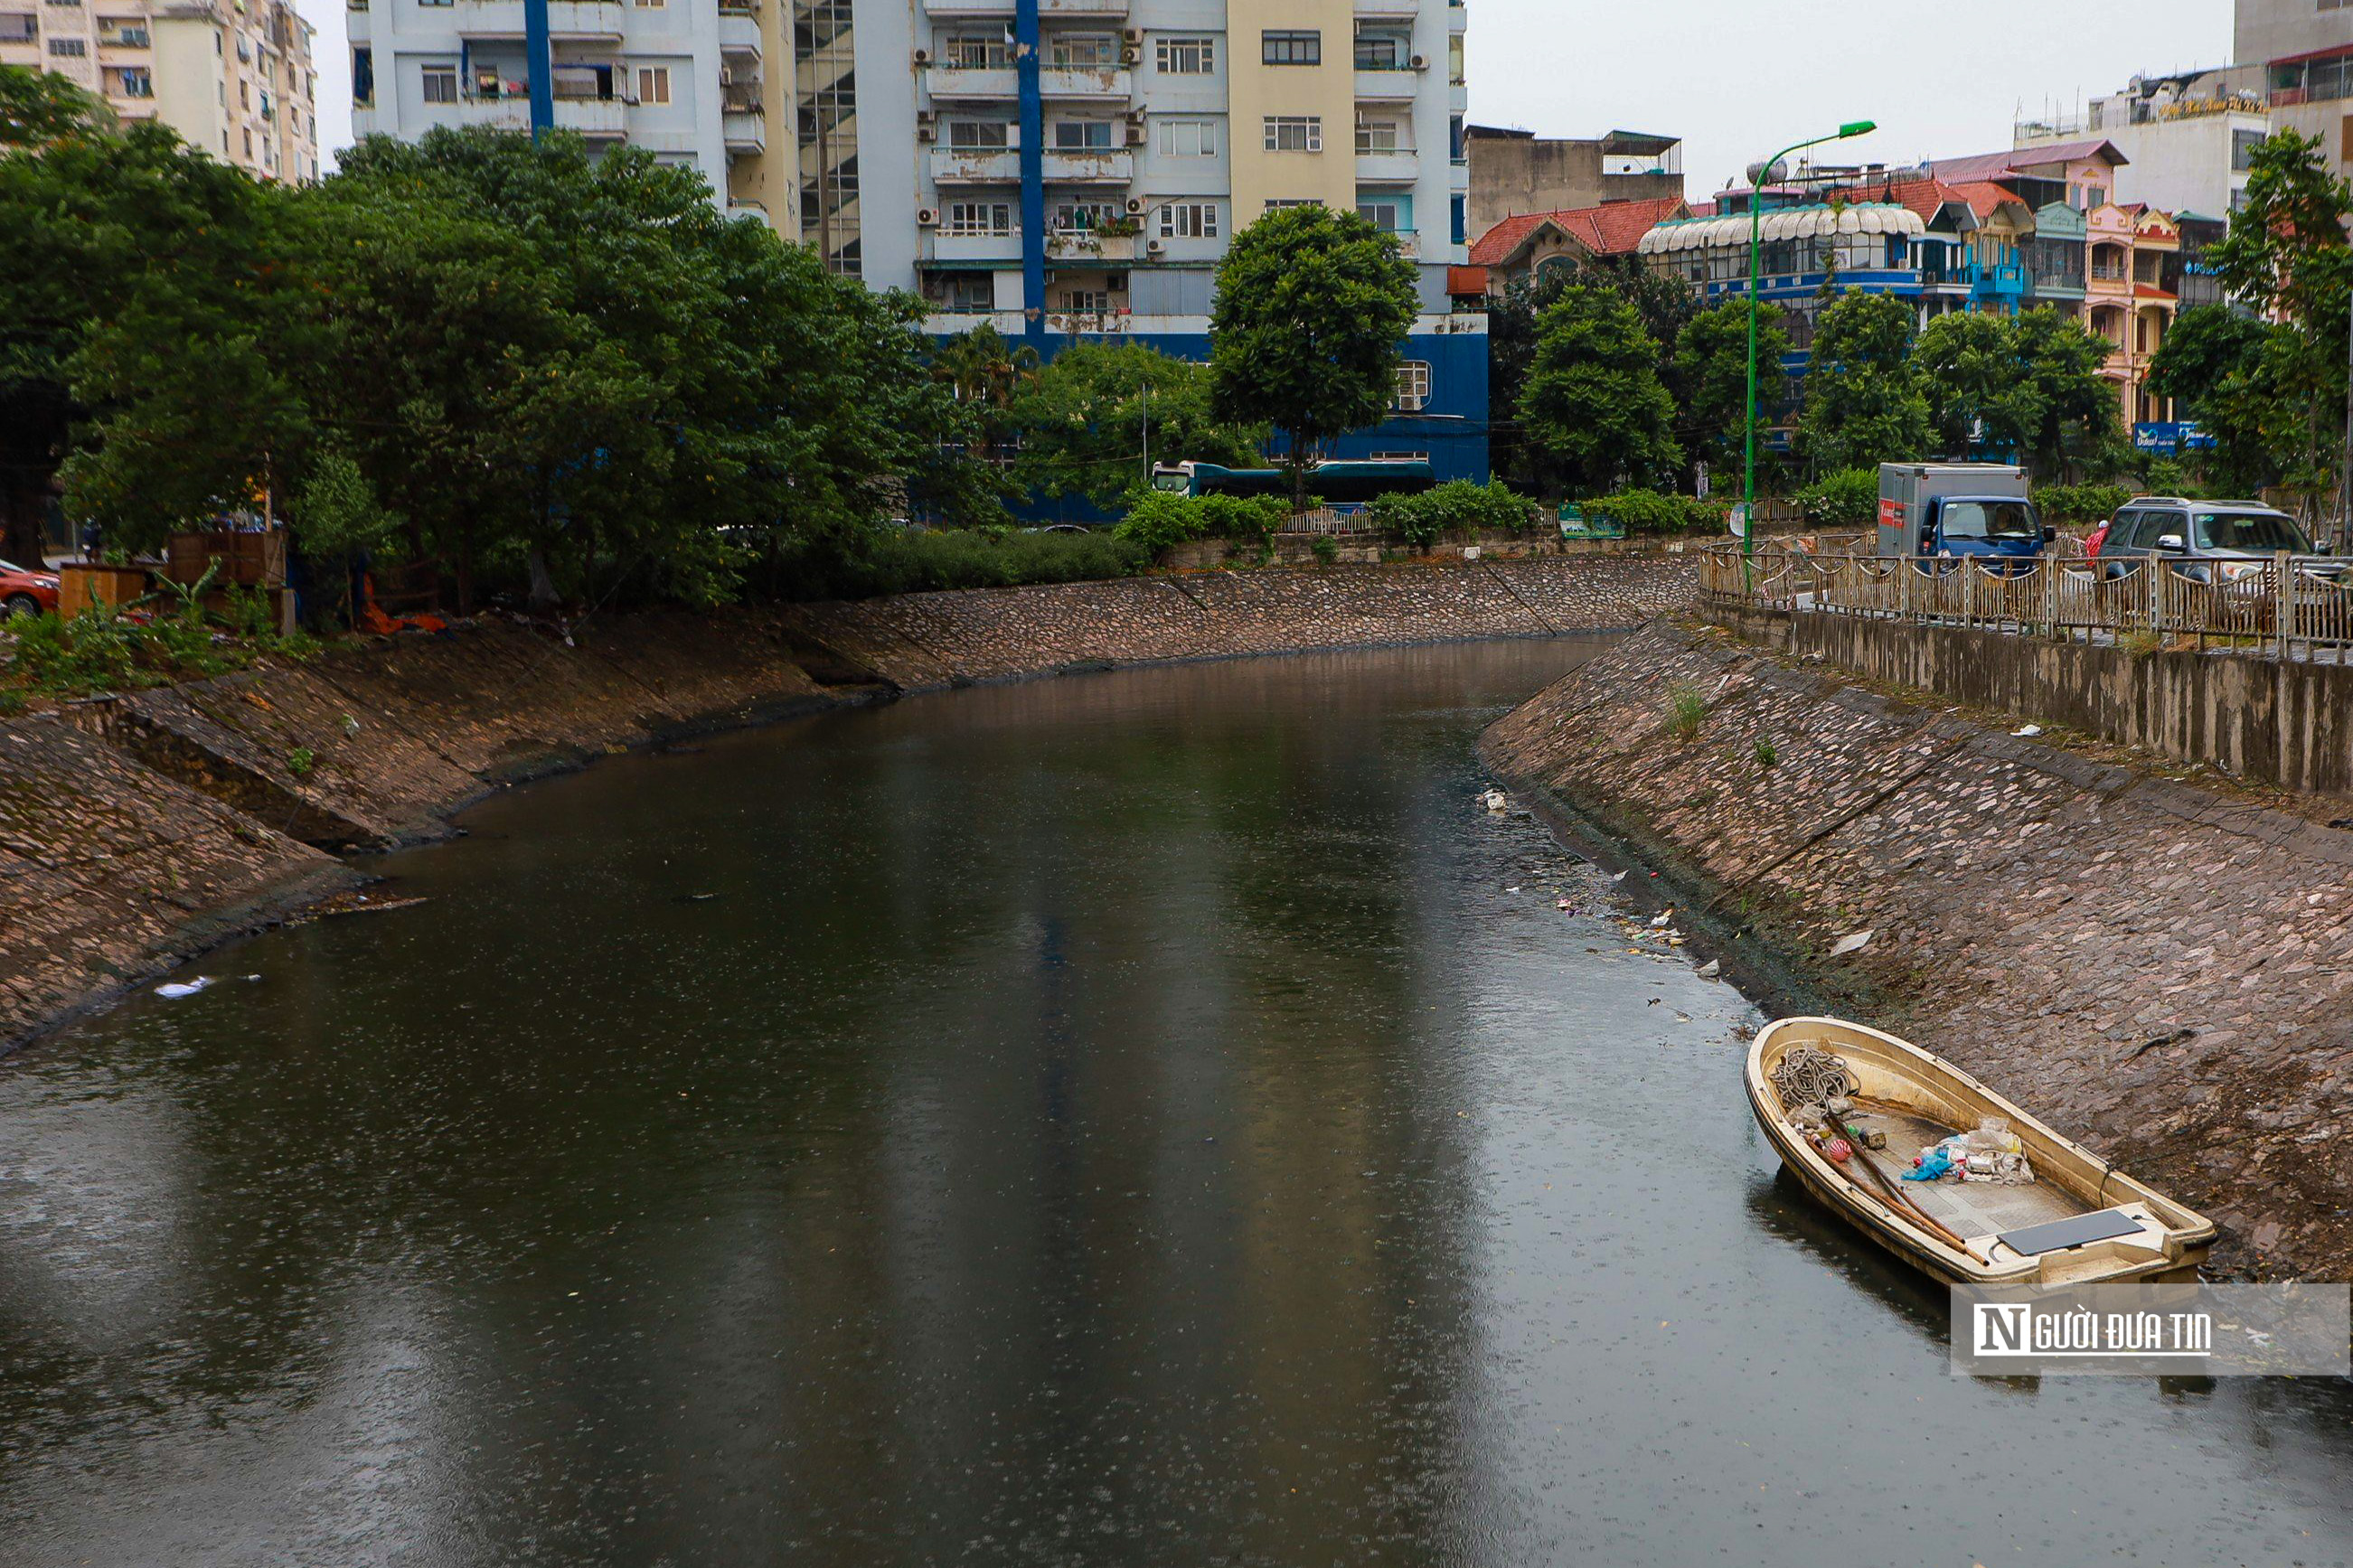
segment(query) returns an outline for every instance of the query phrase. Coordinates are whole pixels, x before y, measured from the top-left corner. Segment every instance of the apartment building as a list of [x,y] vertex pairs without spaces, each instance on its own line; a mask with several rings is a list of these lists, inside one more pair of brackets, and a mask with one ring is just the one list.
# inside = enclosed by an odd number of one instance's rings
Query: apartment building
[[1472,124],[1464,132],[1469,163],[1469,205],[1471,233],[1483,237],[1510,217],[1588,209],[1618,203],[1681,200],[1684,195],[1682,139],[1616,129],[1597,139],[1542,138],[1528,131]]
[[52,71],[102,97],[123,121],[159,121],[191,144],[267,180],[310,181],[320,176],[311,26],[298,14],[292,0],[0,0],[0,64]]
[[[549,0],[550,124],[582,134],[594,148],[629,144],[647,149],[662,162],[702,172],[728,210],[754,214],[794,234],[796,182],[786,151],[769,155],[770,127],[791,125],[791,75],[767,70],[766,61],[793,58],[779,43],[789,19],[783,0]],[[355,135],[381,133],[413,141],[436,125],[528,131],[533,124],[524,0],[349,0]]]
[[2048,115],[2020,121],[2014,129],[2014,144],[2021,153],[2060,145],[2088,136],[2100,138],[2124,156],[2112,182],[2115,200],[2223,217],[2242,205],[2253,151],[2274,128],[2268,104],[2246,72],[2232,70],[2134,78],[2123,90],[2094,100],[2081,114]]
[[2353,0],[2235,0],[2232,89],[2262,94],[2276,126],[2319,138],[2337,174],[2353,178]]
[[[1486,475],[1485,317],[1453,310],[1448,269],[1465,257],[1468,173],[1462,148],[1464,7],[1436,0],[916,0],[915,5],[860,7],[846,57],[855,78],[850,115],[801,114],[802,125],[825,129],[828,145],[803,160],[802,236],[873,287],[913,289],[932,306],[931,330],[950,333],[987,321],[1050,355],[1060,343],[1095,336],[1139,341],[1187,358],[1205,358],[1215,269],[1232,237],[1270,207],[1314,202],[1359,212],[1396,237],[1418,268],[1422,305],[1392,420],[1338,444],[1339,456],[1426,455],[1444,477]],[[804,87],[835,68],[801,61]]]

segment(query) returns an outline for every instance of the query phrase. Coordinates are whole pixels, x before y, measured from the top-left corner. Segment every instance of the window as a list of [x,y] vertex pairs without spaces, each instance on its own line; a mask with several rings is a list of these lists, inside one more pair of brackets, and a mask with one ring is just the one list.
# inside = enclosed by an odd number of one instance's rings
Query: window
[[1120,41],[1115,34],[1066,34],[1057,36],[1047,44],[1045,64],[1057,68],[1096,68],[1114,66],[1120,63]]
[[1005,67],[1010,62],[1006,38],[1000,34],[966,34],[951,36],[944,43],[941,53],[943,63],[953,68],[994,68]]
[[648,105],[668,105],[670,101],[670,74],[668,67],[639,67],[638,70],[638,102]]
[[955,121],[949,123],[949,146],[960,149],[1003,150],[1011,146],[1011,124],[1002,121]]
[[1271,152],[1294,152],[1321,153],[1321,116],[1267,116],[1264,121],[1264,150]]
[[153,97],[151,72],[146,67],[123,68],[120,72],[116,89],[123,97],[134,99],[148,99]]
[[1315,66],[1321,63],[1321,31],[1267,31],[1262,32],[1262,62],[1267,65],[1297,66]]
[[1358,70],[1394,70],[1405,68],[1409,59],[1409,48],[1406,39],[1396,35],[1383,34],[1359,34],[1355,40],[1355,68]]
[[1214,156],[1217,152],[1216,122],[1208,121],[1162,120],[1157,122],[1158,151],[1163,156],[1180,157]]
[[1050,226],[1054,231],[1067,233],[1087,233],[1098,230],[1108,221],[1124,216],[1124,210],[1119,204],[1109,202],[1065,202],[1057,206],[1051,216]]
[[1105,120],[1068,120],[1056,122],[1051,128],[1052,137],[1050,144],[1058,150],[1070,151],[1108,150],[1115,146],[1113,122]]
[[47,51],[52,57],[77,58],[87,56],[87,45],[84,39],[67,37],[51,37],[47,43]]
[[1397,373],[1396,409],[1402,412],[1418,412],[1426,407],[1431,393],[1431,365],[1427,362],[1408,360],[1400,363]]
[[1162,206],[1158,232],[1163,238],[1216,238],[1219,234],[1219,208],[1215,202],[1174,203]]
[[1013,233],[1012,205],[1005,202],[962,201],[949,203],[943,231],[951,235],[979,236],[1008,236]]
[[1103,313],[1114,309],[1113,294],[1106,289],[1071,287],[1061,290],[1060,309],[1072,313]]
[[[1451,243],[1460,247],[1467,242],[1467,197],[1460,193],[1451,196]],[[1900,238],[1894,243],[1900,244]]]
[[1360,198],[1356,207],[1357,212],[1381,232],[1394,234],[1409,222],[1407,206],[1400,200],[1390,198]]
[[1159,73],[1173,75],[1206,75],[1213,73],[1215,67],[1215,41],[1211,37],[1169,37],[1157,39],[1155,47],[1156,64]]
[[33,13],[0,13],[0,43],[19,44],[34,42],[37,36],[37,18]]
[[1358,154],[1381,154],[1397,153],[1399,143],[1399,128],[1396,120],[1372,119],[1359,115],[1356,123],[1356,150]]
[[1371,461],[1408,462],[1428,462],[1430,454],[1426,450],[1375,450],[1368,456]]
[[458,101],[458,71],[454,64],[429,64],[421,67],[422,101],[430,104],[450,104]]
[[635,0],[635,5],[639,8],[657,8],[661,7],[667,0]]
[[992,311],[995,308],[994,274],[987,271],[934,274],[928,279],[925,293],[934,303],[950,311],[968,313]]
[[2232,166],[2234,171],[2244,172],[2252,167],[2252,153],[2265,138],[2261,131],[2235,130],[2232,132]]

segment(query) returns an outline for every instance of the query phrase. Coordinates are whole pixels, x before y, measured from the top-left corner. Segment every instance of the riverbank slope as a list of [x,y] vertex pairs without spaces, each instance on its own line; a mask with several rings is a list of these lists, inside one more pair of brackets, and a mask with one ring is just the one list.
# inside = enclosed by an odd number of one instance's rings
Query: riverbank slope
[[1145,663],[1625,628],[1693,601],[1688,557],[1632,554],[1514,561],[1208,573],[699,615],[674,612],[593,618],[566,637],[488,617],[443,636],[354,640],[307,663],[275,663],[213,680],[127,694],[0,723],[0,1050],[234,935],[277,920],[364,879],[337,856],[446,834],[449,816],[492,790],[698,730],[743,725],[919,690]]
[[[1485,760],[1515,787],[1629,837],[1668,868],[1670,878],[1772,952],[1796,956],[1828,993],[1951,1058],[2113,1160],[2214,1215],[2228,1227],[2217,1264],[2258,1274],[2343,1279],[2353,1268],[2353,1173],[2346,1094],[2353,1080],[2353,833],[1968,722],[1947,709],[1913,707],[1723,635],[1658,623],[1619,644],[1495,724],[1482,742]],[[1863,931],[1869,941],[1843,957],[1831,950]]]

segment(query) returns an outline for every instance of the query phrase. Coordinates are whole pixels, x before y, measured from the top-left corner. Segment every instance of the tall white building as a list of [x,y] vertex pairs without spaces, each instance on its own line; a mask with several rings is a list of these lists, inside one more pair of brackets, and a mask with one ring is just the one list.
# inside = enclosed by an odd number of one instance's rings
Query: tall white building
[[[765,167],[770,108],[784,105],[786,82],[770,85],[765,63],[774,52],[779,0],[549,0],[553,124],[579,132],[594,145],[626,142],[648,149],[663,162],[698,169],[730,206],[773,216],[775,195]],[[525,0],[351,0],[348,28],[352,53],[355,134],[385,133],[413,141],[436,125],[529,130],[531,122]]]

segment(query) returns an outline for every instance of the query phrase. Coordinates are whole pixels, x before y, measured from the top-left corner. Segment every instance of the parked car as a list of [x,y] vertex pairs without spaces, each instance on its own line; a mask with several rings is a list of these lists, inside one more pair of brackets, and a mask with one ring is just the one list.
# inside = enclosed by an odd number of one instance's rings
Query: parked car
[[2347,562],[2311,559],[2315,547],[2294,519],[2275,509],[2253,500],[2189,500],[2179,497],[2137,497],[2112,519],[2097,554],[2101,577],[2112,579],[2128,575],[2151,561],[2162,561],[2169,570],[2196,582],[2226,584],[2261,576],[2279,551],[2301,557],[2296,571],[2309,577],[2336,581],[2347,573]]
[[0,616],[9,618],[58,609],[59,602],[59,576],[42,569],[28,569],[0,560]]

